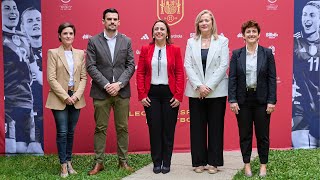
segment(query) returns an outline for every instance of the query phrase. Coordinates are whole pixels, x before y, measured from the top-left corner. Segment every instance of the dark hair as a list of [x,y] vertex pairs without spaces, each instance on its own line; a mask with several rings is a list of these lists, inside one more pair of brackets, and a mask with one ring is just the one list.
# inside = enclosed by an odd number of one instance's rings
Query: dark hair
[[242,34],[244,35],[247,28],[249,28],[253,27],[257,28],[258,32],[259,35],[260,33],[260,29],[261,31],[259,24],[254,20],[250,20],[242,24],[241,29]]
[[38,11],[41,12],[39,10],[32,6],[24,10],[21,14],[21,23],[23,23],[23,17],[26,12],[36,10],[34,11]]
[[105,15],[108,13],[117,13],[118,15],[118,21],[120,18],[118,11],[114,8],[109,8],[105,10],[104,9],[103,15],[103,19],[102,17],[103,21],[105,19]]
[[73,29],[74,35],[76,34],[76,30],[74,25],[72,23],[68,22],[63,22],[65,23],[60,24],[58,28],[58,36],[60,43],[61,41],[61,37],[60,39],[59,35],[61,35],[61,34],[64,29],[69,27]]
[[[152,35],[151,33],[152,37],[154,32],[154,27],[156,23],[160,22],[164,24],[165,25],[167,30],[167,34],[166,43],[168,44],[172,44],[171,37],[171,35],[170,28],[168,24],[165,20],[161,20],[162,19],[155,21],[155,22],[152,27]],[[153,36],[152,42],[149,44],[153,44],[155,43],[155,39]]]

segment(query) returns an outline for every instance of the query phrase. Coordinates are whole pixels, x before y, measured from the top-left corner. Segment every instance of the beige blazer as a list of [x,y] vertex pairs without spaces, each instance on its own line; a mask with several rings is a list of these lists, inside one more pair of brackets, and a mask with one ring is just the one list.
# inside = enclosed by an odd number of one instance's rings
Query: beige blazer
[[202,64],[201,49],[201,37],[197,40],[193,38],[190,38],[187,43],[184,66],[185,66],[186,74],[188,78],[186,85],[185,92],[186,96],[196,98],[200,96],[196,90],[197,86],[206,85],[213,90],[208,94],[207,98],[222,97],[228,95],[228,77],[226,73],[228,67],[229,57],[228,38],[219,35],[216,41],[212,36],[207,58],[205,76],[204,75]]
[[[53,49],[48,49],[47,72],[47,79],[50,86],[48,97],[46,103],[46,108],[58,110],[64,110],[67,104],[63,101],[69,97],[68,93],[68,83],[70,78],[70,74],[68,64],[65,56],[64,49],[61,45],[59,48]],[[83,93],[86,85],[87,78],[86,74],[86,70],[84,56],[84,51],[77,49],[72,48],[74,63],[74,95],[79,99],[74,105],[76,109],[80,109],[86,105]]]

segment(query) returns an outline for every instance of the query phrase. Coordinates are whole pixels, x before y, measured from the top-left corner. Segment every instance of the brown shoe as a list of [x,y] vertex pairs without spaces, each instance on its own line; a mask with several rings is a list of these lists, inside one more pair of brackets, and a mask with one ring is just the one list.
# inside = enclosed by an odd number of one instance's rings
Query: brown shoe
[[204,172],[204,166],[197,166],[199,167],[195,167],[194,170],[196,173],[200,173]]
[[91,171],[88,172],[88,175],[95,175],[101,171],[104,170],[104,166],[103,163],[96,163],[94,167]]
[[208,173],[210,174],[214,174],[218,172],[218,171],[217,167],[209,165],[208,168]]
[[128,171],[133,172],[134,171],[132,167],[129,166],[127,162],[125,162],[119,161],[119,163],[118,167],[122,169],[124,169]]

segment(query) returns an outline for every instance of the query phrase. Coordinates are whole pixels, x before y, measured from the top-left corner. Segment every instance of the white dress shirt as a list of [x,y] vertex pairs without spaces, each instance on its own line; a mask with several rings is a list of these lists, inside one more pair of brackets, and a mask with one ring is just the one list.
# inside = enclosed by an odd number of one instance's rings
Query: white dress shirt
[[246,86],[252,88],[256,88],[257,84],[257,54],[258,44],[253,54],[250,54],[247,47],[246,48]]
[[[168,85],[168,80],[167,63],[166,46],[165,46],[161,48],[157,46],[155,46],[154,52],[152,58],[151,65],[152,67],[152,71],[151,84],[156,85],[160,85],[160,84],[164,85]],[[161,50],[160,57],[159,54],[159,50]]]
[[[104,38],[107,39],[107,43],[109,47],[110,52],[112,60],[113,63],[114,58],[114,54],[116,42],[116,38],[118,34],[117,30],[115,34],[112,38],[111,36],[111,38],[107,36],[107,35],[104,31]],[[113,83],[115,80],[114,75],[113,77]],[[107,85],[109,84],[105,85],[105,88]]]
[[63,51],[65,52],[65,56],[68,64],[70,74],[70,78],[68,84],[68,86],[74,86],[74,63],[72,51]]
[[115,47],[116,43],[116,39],[118,32],[116,32],[114,36],[110,38],[110,36],[109,38],[105,32],[104,31],[104,36],[107,40],[107,41],[111,55],[112,59],[112,63],[113,62],[114,56]]

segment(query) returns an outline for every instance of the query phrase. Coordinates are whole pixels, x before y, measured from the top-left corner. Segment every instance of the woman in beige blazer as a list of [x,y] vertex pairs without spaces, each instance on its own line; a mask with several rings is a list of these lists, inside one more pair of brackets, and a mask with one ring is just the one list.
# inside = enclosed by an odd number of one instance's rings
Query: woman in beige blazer
[[217,166],[223,166],[223,139],[224,119],[226,104],[226,97],[228,93],[228,79],[226,72],[228,65],[229,54],[228,41],[226,37],[217,34],[217,26],[213,14],[207,10],[202,10],[196,18],[195,25],[196,33],[195,37],[189,39],[187,45],[184,65],[188,79],[185,91],[185,95],[189,97],[190,121],[191,150],[192,160],[192,165],[195,172],[200,173],[204,171],[206,165],[208,165],[208,172],[212,174],[218,172]]
[[73,168],[71,162],[72,151],[74,132],[75,127],[77,123],[81,108],[85,107],[85,100],[83,95],[87,79],[85,66],[84,53],[82,50],[74,49],[72,46],[76,30],[74,25],[70,23],[62,23],[58,29],[58,35],[61,46],[55,49],[48,49],[47,72],[47,78],[50,86],[50,90],[47,98],[46,107],[52,110],[56,124],[57,134],[56,140],[61,168],[60,177],[66,177],[70,174],[74,174],[78,173]]

